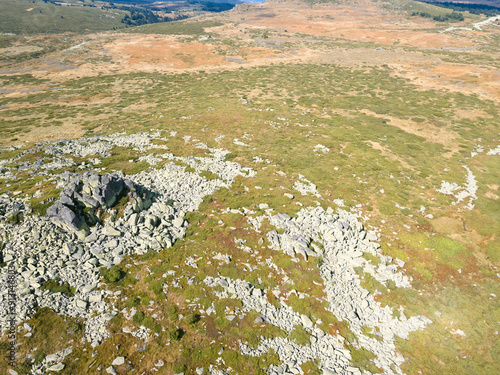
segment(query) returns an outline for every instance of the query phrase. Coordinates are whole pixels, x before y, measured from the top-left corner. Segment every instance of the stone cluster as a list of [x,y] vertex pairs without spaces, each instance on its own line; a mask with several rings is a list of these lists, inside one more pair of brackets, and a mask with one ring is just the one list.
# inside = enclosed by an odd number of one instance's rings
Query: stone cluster
[[[211,156],[187,159],[170,156],[163,167],[126,176],[121,173],[104,174],[86,164],[91,171],[82,174],[67,172],[45,177],[46,181],[55,180],[62,191],[58,200],[49,208],[46,216],[33,215],[28,196],[21,197],[11,193],[0,196],[0,213],[1,261],[15,268],[16,322],[20,323],[30,318],[37,306],[50,308],[58,314],[85,319],[85,339],[95,347],[108,337],[107,322],[118,313],[106,301],[113,298],[113,292],[106,290],[99,273],[103,267],[120,264],[125,255],[145,253],[149,250],[159,251],[171,247],[176,240],[184,236],[187,223],[184,219],[185,214],[198,208],[205,196],[213,194],[216,189],[229,187],[236,175],[249,176],[255,172],[236,163],[223,160],[227,152],[210,148]],[[109,156],[112,146],[133,147],[142,152],[163,146],[150,144],[159,134],[137,135],[118,135],[40,144],[31,150],[39,150],[43,145],[45,152],[59,158],[63,153],[82,157],[92,155]],[[8,295],[8,267],[0,267],[0,333],[5,334],[9,326]],[[67,283],[72,289],[70,294],[54,293],[41,286],[49,280]],[[217,175],[209,181],[198,173],[187,172],[185,167],[176,164],[177,159],[195,167],[197,172],[209,170]],[[120,214],[113,207],[120,198],[128,196],[125,207],[120,207]],[[9,179],[16,167],[0,171],[0,179]],[[22,218],[20,223],[9,222],[8,218],[19,213]],[[64,365],[60,362],[49,365],[56,371],[63,369]],[[30,164],[35,176],[39,174],[36,161]],[[13,165],[25,163],[17,160],[19,156],[9,161]],[[148,338],[148,332],[137,332],[138,337]]]
[[[265,218],[280,231],[273,230],[267,233],[270,248],[281,251],[295,258],[300,255],[306,260],[310,257],[322,257],[319,267],[330,310],[336,318],[347,322],[356,339],[353,343],[354,347],[369,350],[375,355],[373,362],[387,374],[402,374],[400,367],[405,358],[395,352],[395,335],[406,339],[411,331],[425,328],[432,321],[422,316],[406,318],[402,308],[399,309],[399,318],[395,318],[391,309],[387,306],[383,307],[361,284],[361,278],[355,268],[372,275],[376,280],[384,284],[391,280],[398,287],[410,287],[410,280],[399,272],[398,268],[404,266],[404,262],[381,254],[379,244],[371,241],[377,238],[373,232],[366,232],[353,214],[340,210],[336,213],[330,208],[304,208],[293,218],[285,214],[274,214],[271,209],[266,210]],[[341,336],[331,336],[320,330],[310,317],[296,313],[286,305],[286,301],[280,296],[281,309],[270,304],[265,296],[269,291],[279,297],[279,291],[260,290],[241,280],[232,280],[224,277],[214,278],[206,277],[205,282],[209,287],[222,286],[223,292],[214,292],[221,298],[236,298],[241,300],[245,311],[255,310],[261,314],[261,321],[277,326],[289,332],[298,324],[311,334],[310,344],[302,346],[283,338],[264,339],[255,350],[241,343],[240,348],[244,354],[259,356],[271,349],[275,350],[283,364],[279,366],[267,368],[269,374],[302,374],[300,365],[310,360],[319,359],[322,372],[328,374],[360,374],[360,370],[350,365],[350,351],[343,346],[344,340]],[[377,266],[364,258],[365,253],[381,259]],[[377,338],[367,336],[363,331],[363,327],[371,328]]]
[[256,288],[247,282],[240,280],[235,280],[224,277],[215,278],[207,277],[204,281],[206,285],[211,287],[222,286],[223,292],[213,291],[220,298],[236,298],[241,300],[243,306],[242,310],[246,312],[254,310],[260,313],[259,321],[274,325],[288,332],[292,331],[296,325],[302,326],[311,336],[311,343],[307,347],[303,347],[285,338],[266,339],[254,350],[240,342],[240,348],[243,354],[259,356],[269,351],[269,349],[274,349],[283,363],[279,366],[269,369],[269,373],[274,374],[301,373],[301,365],[305,362],[319,358],[323,369],[329,369],[339,374],[348,367],[351,356],[349,350],[344,349],[343,338],[329,335],[322,330],[306,315],[297,313],[283,301],[281,301],[282,307],[278,309],[268,302],[266,295],[268,291]]
[[[108,174],[101,175],[94,173],[88,172],[75,178],[62,190],[60,197],[47,211],[47,217],[51,218],[54,222],[71,231],[74,231],[79,237],[84,238],[90,233],[89,225],[95,225],[99,221],[99,213],[113,206],[121,197],[136,190],[136,187],[131,180],[121,178],[120,176]],[[143,194],[144,204],[140,196],[134,203],[138,206],[140,205],[149,207],[151,204],[151,199],[147,193]],[[135,209],[139,211],[139,206]]]
[[65,368],[64,359],[73,352],[72,347],[67,348],[62,350],[54,354],[50,354],[45,357],[40,363],[33,366],[29,374],[38,375],[45,374],[46,371],[53,372],[59,372]]

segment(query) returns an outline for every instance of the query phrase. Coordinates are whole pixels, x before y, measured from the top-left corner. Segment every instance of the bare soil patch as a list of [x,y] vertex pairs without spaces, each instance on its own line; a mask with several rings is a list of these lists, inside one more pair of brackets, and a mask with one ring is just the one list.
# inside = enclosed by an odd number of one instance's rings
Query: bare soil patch
[[445,89],[452,92],[474,93],[492,100],[500,100],[500,72],[486,66],[449,64],[437,61],[433,64],[419,63],[406,63],[408,64],[395,63],[390,66],[394,69],[394,74],[401,77],[412,80],[412,83],[421,86],[422,90],[426,90],[430,89],[439,90]]
[[416,122],[409,120],[404,120],[399,118],[386,115],[380,115],[368,110],[364,109],[359,111],[368,115],[389,120],[389,124],[395,126],[408,133],[416,135],[425,138],[426,141],[441,144],[451,150],[450,153],[443,155],[449,157],[460,150],[457,140],[461,137],[457,133],[444,127],[439,127],[429,122],[416,123]]
[[[55,126],[31,127],[29,128],[29,132],[23,133],[22,140],[28,142],[36,142],[55,141],[61,139],[74,139],[81,138],[85,132],[80,125],[72,124],[71,125]],[[1,139],[0,144],[3,146],[14,144],[19,141],[14,142],[6,139]]]

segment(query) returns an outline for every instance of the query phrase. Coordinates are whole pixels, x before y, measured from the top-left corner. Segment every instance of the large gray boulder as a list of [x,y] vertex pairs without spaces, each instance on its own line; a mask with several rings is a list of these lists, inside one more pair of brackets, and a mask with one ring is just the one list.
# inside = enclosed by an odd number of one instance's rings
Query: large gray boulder
[[84,220],[82,216],[77,215],[71,208],[64,204],[60,201],[56,201],[47,211],[47,216],[53,220],[57,224],[61,226],[71,232],[75,232],[79,237],[83,237],[87,235],[90,231],[88,226]]
[[123,178],[118,175],[110,174],[100,175],[86,171],[81,177],[78,177],[68,183],[61,193],[60,198],[47,211],[47,216],[53,221],[68,231],[76,233],[81,238],[85,237],[90,233],[89,226],[99,222],[99,218],[94,215],[97,209],[101,208],[104,210],[111,207],[123,196],[137,190],[132,181]]

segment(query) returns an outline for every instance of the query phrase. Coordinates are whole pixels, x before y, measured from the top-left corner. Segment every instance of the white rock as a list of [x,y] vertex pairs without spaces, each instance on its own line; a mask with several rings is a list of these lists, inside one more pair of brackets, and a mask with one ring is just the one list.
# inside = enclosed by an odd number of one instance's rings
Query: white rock
[[178,228],[182,227],[182,226],[184,222],[184,221],[183,217],[178,217],[174,219],[172,223],[174,227]]
[[103,299],[102,298],[101,294],[93,294],[89,296],[89,302],[99,302]]
[[66,243],[65,243],[62,248],[63,252],[67,255],[71,255],[73,251],[73,250],[72,246]]
[[45,357],[45,361],[48,363],[50,363],[54,362],[58,360],[58,355],[56,354],[50,354]]
[[85,309],[87,306],[87,302],[80,299],[76,299],[75,302],[77,307],[79,307]]
[[102,231],[103,234],[111,236],[120,236],[121,234],[121,232],[109,226],[105,226]]
[[118,366],[122,365],[125,361],[125,358],[122,356],[120,356],[116,358],[115,359],[112,363],[113,366]]
[[314,325],[310,318],[307,315],[303,314],[301,316],[301,320],[304,327],[312,329]]
[[132,214],[128,220],[129,221],[127,221],[130,226],[135,226],[137,223],[139,216],[137,213],[133,213],[135,214]]
[[94,285],[88,285],[84,286],[81,290],[81,291],[83,294],[87,294],[88,293],[94,289]]
[[59,363],[57,364],[52,366],[47,369],[49,371],[59,372],[60,371],[65,367],[64,363]]
[[255,288],[252,292],[252,296],[257,297],[261,297],[263,293],[262,289]]

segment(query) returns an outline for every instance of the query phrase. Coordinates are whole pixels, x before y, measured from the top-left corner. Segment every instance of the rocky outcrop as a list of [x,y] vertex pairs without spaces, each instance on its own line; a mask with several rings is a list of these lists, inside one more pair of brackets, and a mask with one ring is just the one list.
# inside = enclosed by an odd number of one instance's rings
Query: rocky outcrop
[[[28,196],[16,196],[12,193],[0,195],[0,236],[3,246],[0,250],[1,259],[10,267],[0,267],[0,332],[5,333],[9,326],[8,295],[8,268],[15,270],[17,311],[15,315],[16,323],[25,322],[35,311],[35,306],[48,307],[60,315],[85,319],[84,338],[93,346],[97,346],[110,335],[106,327],[111,318],[118,313],[107,303],[114,298],[113,293],[105,289],[100,274],[101,268],[121,263],[125,255],[142,254],[150,250],[159,251],[171,247],[176,240],[184,236],[187,224],[184,218],[185,214],[198,208],[204,197],[213,193],[216,189],[229,187],[236,175],[248,176],[255,171],[224,160],[225,151],[214,149],[211,156],[189,159],[190,164],[196,165],[196,171],[211,170],[219,177],[208,180],[197,173],[187,172],[185,167],[168,160],[162,168],[156,168],[125,177],[121,172],[110,174],[100,173],[89,164],[81,165],[92,170],[81,174],[67,171],[59,174],[44,175],[44,184],[52,184],[62,189],[59,199],[49,208],[47,217],[33,215]],[[126,136],[117,135],[37,145],[33,150],[38,152],[43,145],[45,152],[59,158],[64,153],[83,156],[89,155],[107,157],[113,145],[134,147],[143,152],[154,146],[149,143],[159,134],[146,135],[134,134]],[[17,156],[9,160],[4,169],[0,164],[0,181],[13,178],[20,164],[33,172],[33,177],[41,174],[38,161],[30,162],[19,161]],[[55,293],[41,287],[45,282],[54,279],[70,285],[74,295]],[[15,225],[6,219],[13,214],[23,215],[23,219]],[[141,339],[148,339],[148,329],[144,328],[133,334]],[[127,196],[129,201],[120,206],[120,216],[115,209],[118,200]],[[55,372],[62,364],[51,363]],[[22,156],[32,151],[23,151]]]
[[89,226],[94,225],[100,221],[97,213],[112,207],[120,198],[129,194],[135,198],[136,204],[134,211],[139,211],[151,205],[151,195],[148,191],[141,194],[135,191],[140,190],[131,180],[123,178],[117,175],[107,174],[101,175],[88,172],[75,178],[62,190],[60,197],[47,211],[47,216],[55,223],[69,231],[76,233],[81,238],[86,237],[90,232]]

